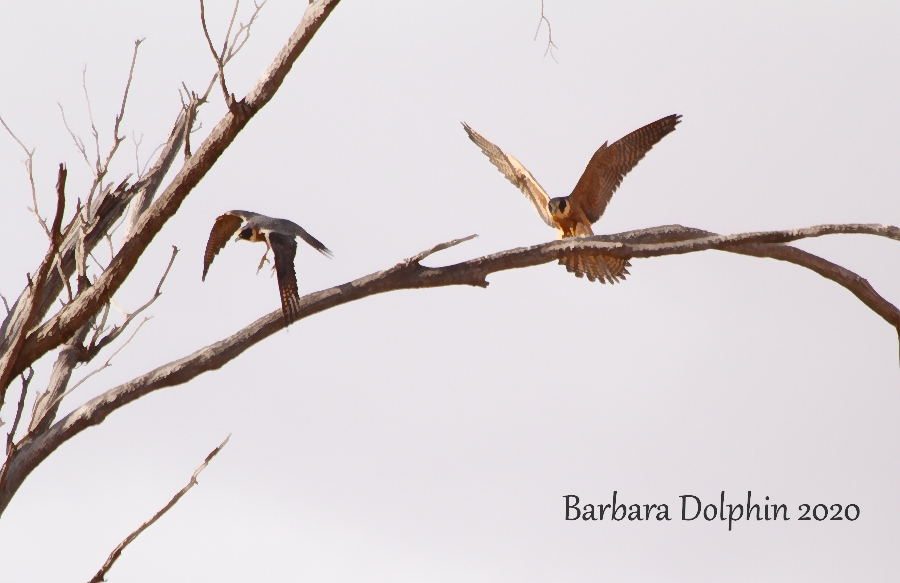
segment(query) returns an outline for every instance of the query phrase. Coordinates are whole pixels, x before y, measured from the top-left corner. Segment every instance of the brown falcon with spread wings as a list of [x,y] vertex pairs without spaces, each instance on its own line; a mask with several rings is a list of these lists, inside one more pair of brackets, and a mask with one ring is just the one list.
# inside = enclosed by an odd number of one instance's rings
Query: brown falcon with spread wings
[[287,219],[274,218],[248,211],[232,210],[217,218],[211,231],[204,256],[204,262],[202,279],[204,281],[214,257],[224,248],[230,238],[266,243],[267,249],[259,265],[257,274],[267,260],[268,250],[272,249],[284,317],[288,325],[299,316],[300,304],[294,261],[297,248],[296,236],[300,238],[327,257],[332,257],[331,251],[299,225]]
[[[565,197],[551,198],[525,167],[514,158],[476,132],[466,124],[462,124],[469,137],[510,182],[520,189],[532,203],[546,224],[557,229],[557,238],[593,236],[591,225],[600,218],[625,175],[640,161],[649,150],[679,124],[681,115],[669,115],[634,131],[610,145],[606,142],[595,152],[571,194]],[[590,281],[598,280],[603,284],[607,280],[614,283],[629,273],[626,269],[630,264],[627,259],[606,255],[568,255],[561,257],[560,262],[578,277],[586,275]]]

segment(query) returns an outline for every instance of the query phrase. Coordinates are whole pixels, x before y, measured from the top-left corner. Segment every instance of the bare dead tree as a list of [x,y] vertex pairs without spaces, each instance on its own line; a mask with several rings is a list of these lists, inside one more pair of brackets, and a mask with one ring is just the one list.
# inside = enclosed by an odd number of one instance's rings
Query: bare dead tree
[[[144,323],[135,319],[157,299],[177,253],[175,248],[154,292],[144,305],[123,314],[121,322],[113,323],[116,292],[129,275],[153,238],[255,114],[271,100],[295,62],[340,0],[322,0],[309,5],[295,30],[264,74],[242,99],[227,95],[228,111],[193,154],[189,144],[199,108],[205,104],[217,79],[225,89],[224,68],[246,43],[263,4],[256,3],[247,22],[235,25],[239,7],[236,2],[220,54],[213,50],[217,67],[207,87],[199,93],[184,88],[181,110],[177,114],[166,142],[157,150],[154,162],[133,181],[131,175],[109,182],[109,167],[125,138],[120,130],[136,68],[140,40],[136,41],[120,106],[112,127],[113,139],[109,150],[101,154],[100,135],[91,107],[85,71],[82,80],[93,143],[89,148],[69,127],[62,109],[63,123],[92,174],[91,183],[77,204],[73,218],[63,226],[66,203],[66,168],[60,164],[57,186],[57,207],[51,223],[43,218],[38,208],[33,169],[34,151],[13,133],[4,119],[0,123],[27,154],[25,164],[32,195],[31,211],[50,241],[44,259],[33,273],[26,275],[27,286],[11,305],[3,298],[6,314],[0,327],[0,409],[6,402],[9,388],[18,376],[22,382],[12,423],[8,425],[6,456],[0,471],[0,488],[10,493],[4,508],[22,483],[14,469],[22,451],[54,426],[61,402],[81,383],[71,384],[74,369],[109,351],[104,363],[88,374],[85,379],[106,369]],[[46,390],[35,394],[30,419],[22,418],[31,387],[33,363],[47,352],[58,351]],[[110,251],[110,260],[102,265],[95,255],[97,245],[105,242]],[[184,152],[183,163],[166,185],[163,180],[174,166],[180,151]],[[126,226],[117,250],[113,242],[113,230],[123,221]],[[209,38],[205,20],[201,20],[204,34]],[[133,331],[123,342],[125,330]],[[108,564],[97,574],[102,578]]]
[[[249,38],[250,28],[262,5],[257,3],[250,19],[233,33],[237,10],[236,4],[221,51],[217,49],[206,26],[205,9],[200,1],[202,27],[215,61],[215,72],[205,91],[199,93],[183,88],[182,107],[152,165],[132,183],[130,175],[106,184],[109,165],[124,138],[119,133],[141,41],[136,41],[121,106],[113,127],[113,143],[108,153],[101,158],[98,130],[91,120],[95,144],[93,155],[71,131],[72,139],[92,170],[93,180],[81,205],[65,228],[62,223],[66,204],[66,167],[59,165],[56,210],[49,226],[38,211],[32,171],[33,151],[13,135],[28,156],[26,167],[31,185],[34,214],[49,239],[48,249],[18,298],[10,307],[0,329],[0,408],[6,401],[9,389],[18,378],[22,387],[7,437],[6,458],[0,470],[0,516],[33,470],[58,448],[84,430],[102,423],[110,414],[158,389],[181,385],[210,370],[218,369],[285,326],[280,308],[230,336],[115,387],[75,407],[72,412],[57,420],[60,404],[78,385],[70,385],[74,367],[94,361],[105,349],[112,352],[90,376],[106,368],[131,338],[112,348],[123,334],[135,322],[136,317],[158,298],[178,250],[174,248],[168,264],[149,300],[113,325],[114,295],[131,273],[152,240],[255,114],[271,100],[293,65],[340,0],[319,0],[309,5],[295,31],[254,86],[239,100],[225,83],[225,66]],[[431,267],[421,264],[435,253],[467,241],[468,237],[433,246],[389,268],[331,288],[306,295],[301,300],[297,320],[363,298],[392,291],[463,285],[486,288],[491,273],[545,264],[573,254],[599,254],[635,259],[716,250],[795,263],[843,286],[900,332],[900,311],[855,272],[787,244],[801,239],[836,234],[868,234],[900,241],[900,228],[880,225],[839,224],[780,231],[725,235],[674,225],[610,235],[570,239],[503,251],[447,266]],[[189,145],[198,110],[206,101],[218,80],[229,109],[194,153]],[[36,360],[52,351],[58,351],[45,392],[36,394],[29,422],[21,423]],[[222,446],[218,447],[197,470],[188,485],[159,513],[122,542],[93,580],[101,581],[123,548],[179,499],[196,481],[196,476]],[[103,240],[110,247],[110,260],[89,275],[88,259]],[[112,229],[123,220],[126,224],[118,250],[112,243]],[[163,189],[163,182],[181,152],[183,164]],[[53,314],[51,309],[59,299],[62,307]]]

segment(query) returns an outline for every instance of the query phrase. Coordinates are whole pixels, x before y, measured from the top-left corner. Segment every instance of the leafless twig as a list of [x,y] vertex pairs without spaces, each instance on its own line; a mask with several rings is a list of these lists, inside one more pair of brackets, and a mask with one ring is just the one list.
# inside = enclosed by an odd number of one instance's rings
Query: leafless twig
[[[18,404],[13,424],[8,434],[6,449],[6,461],[0,469],[0,485],[4,482],[6,475],[9,470],[11,460],[17,450],[14,438],[22,413],[27,393],[28,387],[33,377],[33,368],[29,368],[26,375],[24,372],[20,375],[22,380],[22,390]],[[0,421],[0,427],[4,423]]]
[[[226,46],[227,50],[223,51],[223,65],[227,65],[230,60],[240,51],[249,38],[250,34],[250,28],[255,21],[264,5],[266,4],[267,0],[263,0],[262,2],[258,3],[254,1],[254,10],[246,24],[240,23],[238,28],[231,40]],[[235,7],[235,13],[236,15],[238,2],[236,2]],[[229,34],[232,26],[230,23],[229,28]],[[234,22],[234,14],[231,21]],[[242,39],[240,35],[244,35]]]
[[[35,150],[29,150],[24,144],[11,130],[1,117],[0,122],[7,131],[26,153],[25,165],[30,185],[33,206],[29,208],[51,242],[51,246],[55,249],[54,264],[62,277],[62,260],[58,252],[61,242],[60,230],[64,207],[65,166],[61,164],[57,183],[58,207],[54,222],[53,231],[47,226],[46,220],[41,217],[38,210],[36,195],[36,189],[33,174],[33,157]],[[9,308],[4,299],[8,315]],[[71,289],[69,295],[71,301]],[[57,239],[53,240],[55,235]]]
[[[254,10],[246,24],[241,23],[232,38],[231,33],[236,17],[240,0],[236,0],[234,8],[225,37],[221,54],[216,51],[208,31],[205,18],[205,9],[203,0],[200,0],[201,22],[205,36],[217,66],[217,71],[212,78],[203,94],[199,97],[200,103],[205,102],[217,78],[220,82],[229,110],[235,101],[234,95],[228,92],[224,79],[224,68],[233,57],[239,53],[249,38],[251,27],[267,0],[258,3],[254,0]],[[191,95],[190,91],[185,88],[186,94]]]
[[539,23],[534,36],[534,40],[536,41],[538,35],[542,25],[546,23],[548,30],[548,40],[546,49],[544,55],[546,57],[548,53],[555,62],[558,62],[553,52],[557,47],[553,41],[551,24],[544,14],[544,0],[541,0],[541,13]]
[[81,155],[93,175],[95,171],[94,165],[91,162],[86,152],[86,148],[83,142],[74,132],[69,125],[62,104],[57,102],[58,107],[60,111],[64,126],[72,139],[74,144],[81,154]]
[[124,548],[138,537],[144,530],[150,526],[175,505],[192,487],[198,483],[197,478],[200,473],[205,469],[208,464],[219,452],[226,445],[230,438],[230,434],[222,443],[209,454],[201,465],[197,467],[187,485],[183,488],[161,509],[151,518],[124,539],[109,556],[104,564],[88,583],[102,583],[106,574],[121,554]]
[[33,368],[29,368],[27,372],[20,375],[22,383],[22,389],[13,423],[8,434],[6,450],[7,457],[13,453],[14,443],[14,436],[20,421],[29,386],[34,374]]
[[3,119],[0,116],[0,122],[9,134],[19,145],[23,150],[27,157],[24,163],[26,169],[31,191],[32,201],[32,207],[28,209],[35,217],[41,226],[48,238],[50,238],[50,232],[44,219],[39,214],[36,196],[36,188],[33,173],[33,158],[35,149],[29,150],[24,144],[12,131]]
[[[156,301],[161,295],[161,289],[165,281],[177,254],[179,251],[177,247],[172,246],[172,254],[165,270],[159,281],[156,289],[152,297],[144,304],[131,313],[126,313],[115,306],[121,311],[125,317],[124,322],[118,326],[114,326],[112,330],[104,337],[96,342],[92,341],[88,348],[89,353],[95,354],[115,340],[135,318]],[[94,337],[96,340],[96,333]]]
[[196,131],[193,127],[196,117],[198,108],[205,102],[208,95],[209,87],[207,91],[207,95],[200,97],[195,92],[189,91],[186,85],[182,84],[188,99],[186,103],[183,95],[182,98],[182,104],[184,115],[187,121],[183,130],[184,154],[185,161],[191,156],[190,134]]
[[[135,173],[138,179],[140,179],[142,175],[142,168],[139,159],[139,149],[141,144],[143,140],[144,134],[141,135],[140,139],[136,136],[135,132],[132,132],[132,142],[134,145]],[[148,163],[153,154],[156,150],[148,157]],[[163,146],[161,145],[157,146],[157,150]]]
[[91,167],[95,177],[99,175],[100,157],[99,132],[98,131],[93,117],[92,108],[86,81],[86,74],[87,66],[85,65],[82,72],[82,87],[91,128],[91,132],[94,139],[95,149],[94,159],[95,157],[94,167]]
[[[234,101],[234,96],[228,92],[224,75],[224,66],[223,57],[218,54],[214,46],[208,30],[205,15],[205,10],[204,1],[200,0],[200,13],[202,28],[210,50],[215,60],[218,72],[218,76],[225,100],[226,104],[230,109]],[[237,9],[237,1],[235,7],[235,14]],[[228,40],[226,36],[226,48]]]
[[[107,173],[112,159],[125,137],[119,135],[120,124],[124,117],[127,100],[133,78],[138,50],[144,39],[136,39],[134,43],[133,54],[119,111],[115,118],[113,130],[113,143],[105,158],[101,163],[99,145],[99,135],[91,117],[92,132],[95,137],[96,149],[96,167],[94,171],[94,180],[88,195],[87,201],[85,205],[86,212],[85,223],[90,223],[93,219],[91,215],[93,211],[92,205],[93,197],[102,183]],[[90,104],[85,84],[85,96],[90,114]]]
[[477,237],[477,233],[469,236],[438,244],[413,256],[406,260],[409,264],[418,263],[429,256],[446,249],[455,246],[473,239]]

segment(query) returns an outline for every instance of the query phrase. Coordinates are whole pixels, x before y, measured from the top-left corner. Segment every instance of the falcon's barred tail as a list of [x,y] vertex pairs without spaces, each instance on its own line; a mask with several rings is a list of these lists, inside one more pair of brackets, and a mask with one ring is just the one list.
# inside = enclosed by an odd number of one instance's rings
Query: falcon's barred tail
[[629,273],[627,269],[631,264],[627,259],[605,255],[567,255],[560,258],[559,264],[565,265],[567,270],[580,278],[586,275],[589,281],[609,282],[614,284],[620,280],[624,280]]
[[270,232],[266,235],[269,243],[272,248],[275,261],[275,266],[282,306],[282,312],[287,326],[298,318],[301,305],[298,290],[294,261],[297,248],[297,243],[293,236],[275,232]]

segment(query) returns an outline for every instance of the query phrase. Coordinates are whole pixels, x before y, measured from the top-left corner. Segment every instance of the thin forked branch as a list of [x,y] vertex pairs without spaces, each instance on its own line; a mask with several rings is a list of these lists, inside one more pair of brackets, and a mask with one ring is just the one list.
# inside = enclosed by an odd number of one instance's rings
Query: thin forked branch
[[[82,87],[89,119],[91,129],[91,133],[94,139],[95,150],[94,155],[94,166],[91,170],[96,178],[100,173],[100,155],[99,132],[96,126],[93,115],[91,103],[87,86],[86,73],[87,67],[86,64],[82,71]],[[87,159],[86,154],[84,159]]]
[[200,0],[200,9],[201,23],[205,37],[217,67],[217,71],[211,80],[206,90],[200,98],[200,102],[205,102],[217,78],[220,83],[227,106],[231,108],[235,102],[235,96],[228,91],[224,75],[224,68],[229,62],[243,47],[249,39],[251,28],[267,0],[258,3],[254,0],[254,10],[246,24],[239,23],[238,29],[232,37],[232,32],[241,0],[235,0],[233,11],[225,35],[221,52],[217,52],[212,41],[206,22],[204,1]]
[[93,174],[95,173],[95,166],[91,162],[87,154],[85,146],[83,142],[74,132],[68,124],[64,109],[61,103],[57,103],[62,119],[64,126],[69,134],[76,148],[81,154],[86,164]]
[[541,0],[541,13],[539,23],[534,36],[534,40],[536,41],[540,30],[543,24],[546,23],[548,30],[548,39],[546,49],[544,55],[546,57],[548,53],[555,62],[558,62],[553,51],[558,48],[553,41],[552,36],[552,28],[550,22],[546,17],[544,11],[544,0]]
[[[172,248],[172,254],[165,270],[160,279],[153,295],[148,301],[133,312],[125,314],[125,320],[121,325],[114,327],[110,333],[95,343],[92,341],[88,349],[90,353],[94,353],[98,352],[115,340],[135,318],[156,301],[162,294],[162,287],[166,279],[173,264],[179,249],[173,245]],[[105,316],[103,321],[105,322]]]
[[[230,43],[226,44],[226,50],[223,51],[223,65],[227,65],[230,60],[242,49],[244,45],[249,39],[251,26],[255,21],[264,5],[266,4],[267,0],[258,3],[254,1],[254,10],[246,24],[240,23],[238,29],[235,33]],[[235,15],[237,11],[239,1],[235,3]],[[229,28],[229,35],[232,26],[230,23]],[[234,23],[234,14],[231,22]],[[228,36],[226,35],[226,43]]]
[[[121,122],[124,117],[127,100],[133,77],[139,47],[144,39],[137,39],[134,43],[134,48],[127,79],[119,111],[115,118],[113,130],[113,142],[105,158],[101,163],[99,145],[99,135],[91,118],[92,131],[95,137],[96,149],[96,166],[94,180],[88,195],[87,202],[85,206],[86,212],[85,223],[89,223],[94,219],[91,215],[93,197],[102,183],[108,171],[109,166],[121,143],[125,140],[125,136],[119,136]],[[90,114],[90,104],[85,84],[85,96]]]
[[[209,33],[206,21],[204,1],[200,0],[200,15],[202,28],[210,50],[214,58],[218,72],[218,76],[225,100],[226,104],[230,109],[234,101],[234,96],[228,92],[224,75],[224,62],[223,58],[225,51],[223,47],[223,55],[218,54]],[[237,11],[238,4],[236,1],[234,13],[232,17],[232,24],[234,19],[234,15]],[[226,35],[225,48],[228,44],[228,39]],[[229,25],[229,32],[230,34],[231,25]]]
[[50,240],[50,233],[45,220],[39,215],[36,193],[36,189],[33,172],[33,160],[35,149],[29,150],[25,145],[13,132],[0,116],[0,122],[9,134],[18,144],[22,148],[26,155],[26,159],[24,162],[26,169],[30,187],[32,200],[32,207],[28,209],[35,217]]
[[119,557],[126,546],[136,539],[144,530],[150,526],[175,505],[192,487],[198,483],[197,478],[210,462],[228,442],[230,438],[230,433],[222,443],[209,454],[201,465],[196,468],[187,485],[183,488],[161,509],[156,514],[125,538],[113,551],[109,556],[104,564],[88,583],[100,583],[105,581],[105,575]]
[[[17,428],[20,421],[29,386],[34,374],[33,368],[29,368],[27,374],[23,373],[20,375],[22,380],[22,389],[13,424],[8,434],[5,452],[6,460],[2,467],[0,467],[0,484],[4,483],[11,464],[11,461],[16,452],[17,448],[14,441]],[[4,424],[0,421],[0,427]]]

